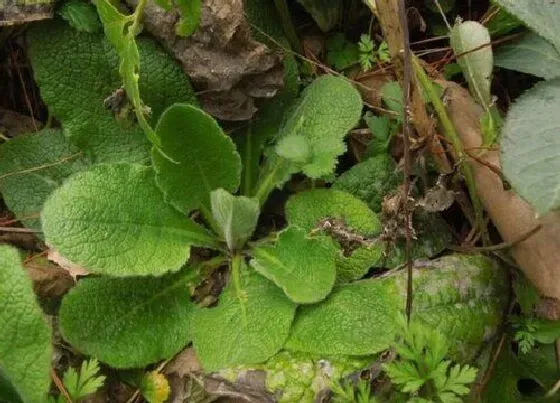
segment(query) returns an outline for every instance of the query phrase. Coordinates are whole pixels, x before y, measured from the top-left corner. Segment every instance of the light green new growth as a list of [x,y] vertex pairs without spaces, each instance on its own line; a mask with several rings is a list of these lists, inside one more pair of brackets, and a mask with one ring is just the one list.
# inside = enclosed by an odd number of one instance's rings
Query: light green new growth
[[69,260],[93,272],[115,276],[160,275],[180,269],[189,257],[190,246],[220,247],[219,243],[211,233],[186,217],[164,202],[163,195],[156,185],[153,170],[139,165],[118,164],[97,165],[91,170],[73,175],[51,195],[45,204],[41,217],[46,242]]
[[135,39],[140,32],[140,21],[146,4],[146,0],[140,0],[134,13],[126,16],[120,13],[114,5],[108,0],[93,0],[96,7],[104,28],[105,35],[109,42],[114,46],[119,57],[119,73],[123,80],[123,86],[129,99],[132,103],[135,115],[140,126],[152,144],[159,146],[158,138],[145,117],[149,113],[141,99],[139,86],[140,54]]
[[85,159],[78,149],[69,144],[60,130],[46,129],[36,133],[18,136],[0,145],[0,191],[7,206],[28,228],[40,229],[39,215],[46,199],[67,177],[86,168],[87,164]]
[[296,303],[301,304],[317,303],[325,298],[331,291],[334,284],[336,272],[335,261],[337,254],[337,248],[332,240],[327,236],[308,237],[307,232],[297,227],[290,227],[279,234],[277,242],[274,246],[256,248],[251,251],[253,258],[251,264],[259,273],[273,281],[277,286],[281,287],[289,298]]
[[147,277],[112,278],[108,277],[88,278],[80,281],[63,300],[59,314],[62,337],[83,353],[93,356],[115,368],[139,368],[161,360],[170,358],[190,342],[194,305],[190,300],[189,284],[194,274],[190,268],[188,273],[183,272],[155,278]]
[[196,209],[210,210],[210,193],[220,187],[229,192],[236,192],[240,182],[241,162],[232,139],[226,135],[215,120],[202,110],[190,105],[176,104],[168,108],[162,115],[156,127],[156,134],[161,147],[154,147],[152,151],[152,159],[156,173],[156,182],[164,193],[166,200],[183,213],[188,213]]
[[239,300],[236,288],[231,281],[227,287],[222,293],[218,305],[212,308],[199,308],[195,311],[192,330],[194,348],[200,360],[205,371],[210,372],[242,364],[253,364],[263,362],[279,351],[285,343],[295,312],[296,305],[289,300],[280,289],[271,282],[258,274],[242,265],[240,287],[246,297],[244,303]]
[[50,386],[50,378],[52,347],[51,342],[51,330],[43,317],[42,311],[37,302],[32,288],[32,284],[22,266],[18,251],[14,248],[4,245],[0,245],[0,310],[0,374],[6,376],[25,403],[44,402]]
[[[270,192],[276,187],[282,186],[294,172],[301,172],[312,178],[319,178],[333,173],[337,162],[337,157],[345,151],[344,137],[358,122],[361,116],[362,104],[359,92],[348,82],[344,79],[331,76],[322,76],[316,80],[304,90],[299,100],[292,106],[280,131],[277,144],[275,150],[269,154],[261,174],[255,194],[262,204]],[[337,99],[336,103],[332,103],[332,99]]]
[[251,237],[257,225],[260,209],[257,201],[244,196],[234,196],[222,189],[217,189],[211,193],[211,209],[214,219],[221,231],[221,234],[230,250],[235,250],[243,247],[248,239]]
[[[99,362],[95,359],[90,359],[82,362],[79,371],[71,367],[64,373],[63,380],[64,387],[73,401],[80,401],[89,395],[94,393],[103,386],[106,378],[105,376],[99,375]],[[58,400],[62,403],[62,399]]]

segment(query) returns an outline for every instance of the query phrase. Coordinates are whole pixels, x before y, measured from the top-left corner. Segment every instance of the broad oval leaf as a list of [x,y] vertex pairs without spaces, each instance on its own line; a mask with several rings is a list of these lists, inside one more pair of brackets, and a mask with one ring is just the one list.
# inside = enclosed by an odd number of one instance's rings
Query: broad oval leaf
[[560,207],[560,116],[558,112],[560,105],[560,78],[550,81],[539,83],[519,97],[508,112],[502,132],[501,147],[501,157],[504,175],[523,199],[529,201],[540,215]]
[[280,289],[271,282],[253,271],[245,269],[242,273],[241,280],[241,287],[245,299],[241,302],[232,281],[221,295],[218,305],[213,308],[200,308],[195,312],[193,320],[193,342],[195,351],[203,366],[204,370],[209,372],[244,364],[253,364],[263,362],[279,351],[285,343],[295,313],[296,305],[289,300]]
[[195,306],[190,300],[189,285],[190,277],[182,272],[156,278],[148,277],[115,278],[103,277],[82,279],[64,298],[59,312],[60,328],[62,335],[70,344],[83,353],[93,356],[115,368],[130,368],[143,367],[151,363],[170,358],[190,342],[191,318]]
[[496,2],[502,6],[508,11],[523,21],[529,27],[553,44],[560,52],[560,26],[557,21],[560,21],[560,5],[557,1],[543,0],[520,1],[518,0],[496,0]]
[[189,257],[190,246],[217,246],[217,242],[210,233],[165,203],[162,194],[155,183],[153,169],[144,166],[124,164],[98,165],[88,171],[73,175],[51,195],[45,204],[41,217],[46,242],[67,259],[93,272],[116,276],[157,275],[179,270]]
[[[362,102],[359,92],[345,79],[329,76],[324,76],[317,79],[303,91],[302,96],[291,111],[280,134],[281,139],[278,145],[278,149],[283,157],[294,161],[308,177],[317,178],[331,174],[335,168],[337,157],[345,151],[344,137],[359,121],[362,109]],[[305,136],[308,149],[305,163],[301,163],[302,156],[300,150],[293,149],[291,153],[283,142],[295,143],[293,136]]]
[[84,170],[87,166],[87,162],[80,151],[69,143],[60,130],[46,129],[39,132],[18,136],[0,145],[0,190],[6,204],[10,209],[27,227],[40,229],[39,215],[46,199],[67,177],[74,173]]
[[381,230],[381,224],[376,214],[362,201],[350,194],[340,190],[326,189],[317,189],[299,193],[291,197],[286,205],[286,218],[289,223],[309,231],[319,227],[323,219],[342,220],[345,226],[359,232],[365,236],[373,236],[378,234]]
[[529,32],[513,42],[509,42],[499,47],[494,56],[494,64],[499,67],[534,75],[546,79],[552,79],[560,76],[560,52],[548,41],[535,33]]
[[44,402],[50,387],[50,377],[52,349],[51,344],[51,330],[44,319],[32,288],[31,280],[27,276],[22,266],[18,251],[10,246],[0,245],[0,310],[0,364],[0,373],[7,377],[24,402]]
[[240,157],[232,140],[226,136],[218,124],[212,117],[196,107],[182,104],[175,104],[168,108],[163,114],[156,127],[156,133],[161,143],[161,151],[155,147],[152,151],[152,159],[156,173],[156,181],[165,194],[168,201],[180,211],[186,213],[202,207],[210,209],[210,193],[216,189],[221,188],[234,193],[240,184],[241,164]]
[[398,185],[402,180],[402,173],[398,172],[394,162],[388,154],[382,154],[369,158],[355,165],[336,179],[332,187],[333,189],[347,192],[367,203],[372,210],[377,213],[381,212],[383,199],[387,194],[396,189]]
[[[445,257],[425,263],[414,269],[414,291],[413,314],[415,319],[431,327],[437,327],[450,343],[450,358],[459,361],[470,361],[475,357],[481,344],[495,333],[500,325],[508,297],[505,273],[490,259],[483,256],[457,256]],[[365,280],[337,287],[323,303],[299,308],[286,347],[286,349],[324,355],[342,354],[347,355],[368,355],[387,349],[394,341],[400,330],[397,324],[397,315],[404,313],[406,297],[407,275],[406,270],[399,270],[381,278]]]
[[285,347],[290,350],[329,355],[367,355],[376,353],[385,349],[393,342],[397,326],[397,318],[402,301],[392,280],[366,280],[336,287],[329,297],[320,304],[300,307]]
[[336,270],[335,259],[338,253],[338,249],[330,237],[322,236],[311,238],[307,236],[307,232],[296,227],[291,227],[280,234],[277,242],[274,246],[266,247],[259,247],[252,250],[253,258],[250,265],[261,274],[271,280],[284,290],[285,294],[294,302],[300,304],[316,303],[326,298],[331,291],[335,281]]
[[484,108],[488,108],[491,104],[491,85],[493,62],[493,58],[490,35],[488,29],[481,24],[475,21],[458,22],[451,31],[450,37],[451,45],[457,58],[458,62],[469,85],[470,90],[473,95]]
[[[131,106],[122,92],[116,91],[123,84],[118,72],[119,59],[116,52],[102,32],[96,33],[79,32],[58,19],[34,24],[27,31],[27,49],[35,77],[41,92],[41,96],[53,117],[60,121],[65,135],[95,162],[111,163],[116,162],[146,163],[150,161],[149,144],[142,130],[134,121],[131,115]],[[196,98],[188,79],[177,62],[152,39],[145,36],[136,39],[141,58],[139,87],[144,101],[151,110],[150,123],[154,124],[167,106],[177,102],[196,103]]]
[[211,208],[213,216],[221,231],[222,235],[231,251],[243,247],[245,243],[252,235],[256,227],[260,211],[259,204],[256,200],[243,196],[234,196],[222,189],[217,189],[211,193]]

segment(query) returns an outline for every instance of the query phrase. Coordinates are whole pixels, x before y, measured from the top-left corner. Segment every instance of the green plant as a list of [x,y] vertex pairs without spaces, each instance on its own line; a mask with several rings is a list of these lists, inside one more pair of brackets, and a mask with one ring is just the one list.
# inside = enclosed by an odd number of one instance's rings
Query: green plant
[[384,365],[384,369],[391,380],[401,391],[412,396],[416,396],[433,401],[447,403],[462,401],[461,397],[470,393],[467,385],[474,382],[478,370],[467,365],[462,366],[458,364],[453,365],[450,360],[445,359],[448,353],[447,341],[436,329],[432,329],[422,324],[413,322],[407,325],[405,319],[401,316],[402,340],[395,345],[395,351],[400,359]]
[[[285,227],[258,226],[267,201],[274,190],[282,188],[296,173],[310,184],[333,176],[340,156],[346,151],[345,136],[359,121],[363,108],[359,92],[343,78],[325,76],[317,78],[297,97],[283,98],[282,119],[254,121],[257,148],[238,147],[213,118],[197,107],[189,84],[172,59],[147,38],[136,38],[141,9],[126,17],[104,0],[96,3],[106,34],[75,30],[58,20],[35,26],[29,31],[30,59],[44,100],[63,131],[47,131],[3,143],[0,182],[4,197],[22,220],[27,212],[41,213],[40,224],[47,245],[65,258],[94,274],[81,280],[63,298],[59,312],[60,333],[72,347],[116,369],[139,368],[170,358],[191,342],[205,372],[243,365],[259,365],[289,350],[321,356],[370,356],[388,349],[399,330],[396,318],[404,307],[405,274],[399,270],[382,278],[361,279],[381,259],[384,246],[379,237],[383,226],[372,206],[378,207],[384,190],[368,189],[370,204],[336,186],[332,189],[313,186],[288,197]],[[495,329],[504,301],[501,273],[483,257],[445,257],[429,271],[419,271],[414,280],[419,293],[416,316],[429,323],[435,322],[459,342],[448,354],[461,361],[472,356],[472,346],[480,343],[489,328]],[[1,301],[11,298],[10,289],[17,287],[19,300],[0,313],[6,322],[22,315],[26,320],[20,329],[36,336],[32,345],[24,344],[15,358],[13,346],[23,339],[11,333],[0,339],[0,366],[24,401],[42,401],[49,387],[51,337],[14,250],[0,249]],[[228,268],[226,287],[218,292],[216,304],[192,302],[200,284],[210,280],[218,268]],[[383,159],[367,165],[367,170],[384,178],[396,174],[386,152]],[[402,96],[392,85],[385,103],[402,112]],[[125,92],[110,99],[111,111],[105,109],[104,100],[124,83]],[[29,197],[37,183],[48,183],[34,200]],[[68,376],[76,385],[81,382],[77,372]],[[461,316],[463,327],[453,324]],[[39,226],[36,220],[25,224]]]
[[[98,360],[93,359],[82,362],[79,371],[71,367],[63,374],[63,384],[72,402],[79,402],[89,395],[94,393],[102,387],[105,381],[105,376],[99,375],[99,365]],[[54,402],[61,403],[66,402],[66,398],[64,396],[60,396],[56,399],[50,399]]]
[[379,401],[375,397],[371,396],[371,385],[369,381],[365,380],[360,380],[355,386],[352,381],[348,380],[346,381],[334,382],[331,388],[334,395],[333,398],[333,402],[340,403],[375,403]]

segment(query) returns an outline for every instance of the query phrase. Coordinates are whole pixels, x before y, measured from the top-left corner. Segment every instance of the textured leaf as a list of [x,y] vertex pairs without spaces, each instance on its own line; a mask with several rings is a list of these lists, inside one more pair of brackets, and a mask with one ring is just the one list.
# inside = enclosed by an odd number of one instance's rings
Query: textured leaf
[[348,193],[339,190],[325,189],[317,189],[299,193],[291,197],[286,206],[286,216],[287,220],[291,225],[295,225],[307,231],[317,228],[320,221],[327,218],[343,220],[346,226],[367,236],[373,236],[378,234],[381,229],[381,224],[375,213],[369,209],[367,205],[359,199]]
[[[507,284],[503,272],[489,259],[482,256],[449,256],[428,263],[422,268],[415,268],[413,316],[429,327],[436,328],[450,343],[450,358],[460,362],[473,360],[481,344],[495,333],[501,322],[503,310],[507,303]],[[365,280],[336,287],[326,301],[320,304],[303,307],[299,309],[286,345],[287,349],[326,355],[333,354],[364,355],[376,353],[389,347],[400,330],[397,325],[397,316],[405,310],[407,272],[402,270],[393,273],[387,277]]]
[[0,191],[7,206],[25,225],[31,228],[40,229],[40,223],[39,216],[44,202],[54,189],[61,185],[62,181],[67,177],[86,168],[86,162],[80,152],[66,140],[60,130],[46,129],[36,133],[18,136],[0,145]]
[[119,73],[123,82],[123,87],[129,100],[131,101],[135,115],[139,125],[152,143],[159,146],[158,139],[154,131],[146,119],[146,112],[145,107],[140,95],[139,81],[140,77],[140,55],[136,40],[136,35],[140,32],[136,25],[141,16],[138,11],[130,15],[125,15],[120,12],[115,5],[108,0],[93,0],[104,28],[105,35],[109,41],[114,46],[119,58]]
[[502,165],[504,174],[518,193],[535,207],[538,213],[543,214],[549,211],[560,207],[560,134],[560,116],[558,112],[560,105],[560,80],[557,79],[538,84],[518,98],[509,111],[502,131],[501,150]]
[[[490,35],[487,28],[475,21],[458,22],[451,31],[450,36],[451,45],[457,58],[458,62],[469,85],[470,92],[484,108],[488,108],[491,104],[491,87],[493,60]],[[481,48],[485,44],[489,45]]]
[[367,355],[376,353],[385,349],[393,342],[397,327],[397,316],[403,299],[397,294],[393,280],[366,280],[336,287],[328,298],[321,304],[300,307],[286,345],[286,349],[328,355],[338,354],[351,355]]
[[43,230],[47,243],[69,260],[94,272],[116,276],[157,275],[179,270],[188,258],[191,245],[202,246],[215,246],[215,241],[210,233],[164,203],[162,194],[156,186],[152,169],[137,165],[116,164],[112,165],[99,165],[88,171],[74,175],[52,194],[45,204],[42,214]]
[[[33,24],[28,31],[28,51],[35,76],[41,91],[41,97],[47,105],[51,114],[62,123],[64,134],[82,150],[92,156],[95,162],[128,162],[147,163],[149,159],[149,145],[140,127],[133,123],[126,113],[130,107],[126,103],[114,105],[117,114],[125,117],[117,118],[104,106],[104,101],[123,84],[118,72],[118,56],[102,33],[94,34],[76,31],[61,21]],[[166,107],[176,102],[196,103],[195,95],[186,76],[179,65],[152,40],[142,37],[137,40],[142,62],[140,66],[140,90],[146,103],[151,109],[153,123],[157,120]]]
[[497,11],[493,10],[492,14],[489,19],[485,23],[490,33],[492,38],[493,38],[505,35],[518,28],[523,27],[524,23],[510,13],[508,13],[503,7],[497,6]]
[[377,156],[370,158],[354,166],[337,178],[333,185],[333,189],[347,192],[366,202],[371,209],[377,213],[381,212],[381,204],[384,198],[387,194],[395,189],[402,179],[402,174],[398,173],[394,162],[390,156],[385,154],[382,154]]
[[530,1],[508,0],[496,0],[496,2],[502,6],[508,11],[523,21],[529,27],[546,39],[555,45],[560,52],[560,27],[558,23],[560,20],[560,3],[547,0],[534,0]]
[[156,128],[156,132],[161,142],[161,151],[174,161],[167,159],[155,146],[152,152],[152,158],[156,174],[156,181],[165,194],[167,200],[176,207],[179,211],[187,213],[200,207],[210,208],[210,194],[214,189],[222,188],[230,192],[235,192],[239,186],[241,166],[240,158],[231,139],[225,135],[215,120],[203,111],[193,106],[176,104],[168,108],[163,114]]
[[190,300],[188,283],[191,278],[183,272],[155,278],[148,277],[111,278],[107,277],[89,278],[83,279],[65,297],[61,306],[59,316],[61,333],[70,344],[85,354],[93,356],[115,368],[143,367],[151,363],[170,358],[182,349],[190,341],[191,325],[191,317],[195,306]]
[[560,52],[548,41],[535,33],[529,32],[513,42],[509,42],[499,47],[494,56],[494,64],[499,67],[534,75],[546,79],[552,79],[560,76]]
[[384,102],[389,109],[397,113],[397,120],[402,121],[404,114],[404,100],[403,93],[402,89],[400,85],[397,81],[390,81],[385,83],[381,89],[381,96]]
[[260,209],[257,201],[243,196],[234,196],[222,189],[217,189],[211,193],[211,208],[213,216],[220,228],[223,236],[230,250],[235,250],[243,247],[245,243],[252,235],[256,227]]
[[300,99],[293,108],[280,134],[281,139],[278,148],[282,150],[282,142],[293,136],[304,136],[311,151],[309,159],[304,164],[298,165],[298,150],[293,150],[293,156],[283,152],[284,157],[295,162],[308,177],[316,178],[333,173],[337,157],[345,151],[344,138],[349,130],[353,128],[358,122],[361,114],[362,104],[359,92],[344,79],[330,76],[324,76],[317,79],[305,89]]
[[32,287],[31,281],[26,275],[21,265],[21,261],[17,250],[5,245],[0,245],[0,322],[2,326],[0,330],[0,376],[6,376],[18,393],[24,402],[44,402],[50,387],[50,377],[52,349],[51,344],[51,330],[42,316],[42,311],[37,302]]
[[350,238],[354,236],[366,238],[377,235],[381,229],[381,224],[375,213],[369,209],[365,203],[348,193],[331,189],[319,189],[300,193],[290,198],[286,206],[286,218],[289,224],[298,226],[308,231],[318,228],[323,219],[342,220],[345,227],[340,229],[342,233],[337,233],[337,229],[326,229],[325,232],[333,237],[345,251],[338,253],[335,260],[337,283],[349,282],[360,278],[368,272],[370,268],[378,263],[381,259],[383,246],[371,243],[366,245],[353,245],[357,242]]
[[335,264],[335,258],[337,254],[337,248],[330,238],[323,236],[311,238],[307,238],[307,232],[295,227],[286,230],[281,233],[276,244],[270,247],[261,247],[253,249],[251,264],[259,273],[268,278],[284,290],[285,294],[294,302],[300,304],[316,303],[324,299],[331,291],[334,284],[336,271]]
[[326,59],[327,63],[338,71],[343,70],[358,62],[360,52],[357,44],[346,39],[344,33],[338,32],[328,37],[326,44],[326,52],[327,50]]
[[252,271],[244,270],[240,284],[247,299],[242,306],[235,289],[231,282],[221,295],[219,303],[216,308],[201,308],[195,312],[193,320],[193,342],[197,355],[206,371],[215,371],[221,369],[243,364],[252,364],[266,361],[281,349],[287,337],[295,312],[296,305],[291,302],[280,289],[268,280]]
[[102,30],[102,26],[97,14],[95,7],[91,4],[80,0],[70,0],[62,5],[58,12],[63,19],[67,21],[70,25],[77,30],[92,33],[100,32]]

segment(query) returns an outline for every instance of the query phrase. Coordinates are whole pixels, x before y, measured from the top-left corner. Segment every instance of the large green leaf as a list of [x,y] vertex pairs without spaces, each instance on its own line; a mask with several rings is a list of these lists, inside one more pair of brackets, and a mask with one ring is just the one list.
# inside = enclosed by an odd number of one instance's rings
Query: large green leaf
[[[64,134],[82,150],[93,157],[94,162],[124,162],[145,163],[149,162],[149,145],[141,129],[128,114],[130,108],[125,99],[115,98],[114,106],[117,118],[104,106],[104,101],[123,84],[118,72],[119,61],[116,52],[102,33],[78,32],[60,20],[34,24],[27,32],[28,52],[36,79],[41,91],[41,97],[47,105],[52,116],[62,123]],[[196,99],[188,79],[174,59],[170,56],[151,39],[144,37],[137,39],[141,59],[140,74],[142,78],[139,83],[144,102],[151,108],[151,123],[156,122],[165,108],[175,102],[196,103]]]
[[52,353],[51,340],[51,330],[42,315],[41,309],[37,303],[31,282],[24,270],[17,250],[5,245],[0,245],[0,311],[0,376],[5,375],[19,394],[24,402],[44,402],[50,386],[51,357]]
[[[414,285],[413,318],[427,325],[436,328],[450,341],[450,358],[460,361],[469,361],[475,357],[482,343],[494,334],[499,327],[508,298],[507,285],[504,274],[491,260],[482,256],[450,256],[429,262],[425,262],[414,270]],[[400,270],[385,277],[361,281],[336,287],[326,301],[316,305],[300,307],[286,345],[287,349],[326,355],[338,354],[353,355],[363,355],[372,354],[388,348],[398,334],[397,317],[405,308],[407,277],[405,270]]]
[[451,45],[457,58],[458,62],[469,85],[470,90],[473,95],[484,108],[490,107],[491,103],[491,85],[493,61],[492,49],[490,45],[491,40],[488,29],[481,24],[475,21],[466,21],[464,22],[458,22],[451,31],[450,36]]
[[0,191],[7,206],[25,225],[31,228],[40,229],[39,215],[44,202],[54,189],[61,185],[62,181],[71,174],[85,169],[87,163],[81,153],[67,141],[60,130],[46,129],[36,133],[18,136],[0,145]]
[[397,318],[402,300],[398,294],[394,282],[390,279],[383,280],[365,280],[337,287],[323,303],[309,306],[300,307],[285,347],[291,350],[330,355],[340,354],[347,355],[367,355],[376,353],[385,349],[393,342],[397,327]]
[[526,92],[513,104],[508,113],[502,133],[501,148],[501,156],[503,171],[506,177],[513,187],[520,195],[534,206],[538,213],[543,214],[560,206],[560,116],[558,112],[560,105],[560,80],[556,79],[538,84]]
[[91,355],[116,368],[143,367],[151,363],[170,358],[184,347],[190,340],[191,320],[194,304],[190,301],[189,284],[191,276],[182,272],[156,278],[146,277],[113,278],[103,277],[82,279],[64,298],[59,313],[60,327],[62,335],[71,345],[87,355]]
[[504,7],[508,11],[523,21],[529,27],[553,44],[560,51],[560,26],[557,21],[560,21],[560,3],[548,0],[533,0],[529,1],[509,0],[496,0],[496,2]]
[[298,226],[308,231],[318,228],[322,220],[327,219],[342,220],[346,226],[360,233],[365,236],[373,236],[378,234],[381,230],[381,224],[375,213],[362,201],[351,194],[339,190],[327,189],[317,189],[299,193],[291,197],[286,205],[286,217],[288,222],[292,225]]
[[230,192],[236,191],[240,181],[241,161],[233,142],[222,130],[213,118],[198,108],[187,105],[177,104],[168,108],[163,114],[156,128],[156,132],[161,142],[161,151],[155,147],[152,151],[152,158],[156,174],[156,181],[165,194],[167,200],[180,211],[186,213],[202,207],[210,209],[210,193],[217,188],[222,188]]
[[221,230],[221,233],[227,244],[230,250],[235,250],[243,247],[245,243],[252,235],[256,227],[260,211],[258,201],[244,196],[234,196],[222,189],[217,189],[211,193],[211,208],[214,219]]
[[116,276],[157,275],[179,270],[189,257],[190,246],[216,246],[216,242],[210,233],[164,203],[163,196],[156,185],[152,169],[138,165],[117,164],[113,165],[99,165],[88,171],[74,175],[52,194],[45,204],[42,214],[43,230],[47,243],[71,261],[93,272]]
[[[337,283],[349,282],[360,278],[368,272],[370,268],[378,263],[382,256],[383,245],[374,242],[368,238],[379,234],[381,230],[381,224],[377,216],[363,201],[348,193],[339,190],[327,189],[318,189],[300,193],[290,198],[286,206],[286,217],[289,224],[301,227],[307,231],[322,230],[337,240],[342,249],[336,256]],[[330,222],[329,226],[325,228],[326,220]]]
[[[281,138],[276,150],[281,150],[281,156],[296,163],[307,176],[315,178],[331,174],[335,167],[337,157],[345,151],[344,137],[358,122],[361,116],[362,104],[359,92],[346,80],[338,77],[324,76],[317,79],[305,89],[299,101],[293,108],[280,134]],[[300,163],[300,153],[296,150],[289,150],[283,147],[283,142],[291,142],[295,136],[306,143],[309,148],[309,154],[304,163]]]
[[277,243],[273,246],[256,248],[252,250],[253,258],[250,263],[258,272],[271,280],[277,285],[282,288],[288,297],[296,303],[303,304],[315,303],[324,299],[331,291],[334,284],[336,271],[335,260],[338,250],[330,237],[320,236],[312,238],[307,237],[307,232],[296,227],[292,227],[282,232],[279,236]]
[[193,342],[196,353],[206,371],[213,371],[238,365],[264,362],[280,350],[285,343],[295,312],[296,305],[291,302],[280,289],[268,280],[254,272],[246,269],[242,272],[241,287],[245,297],[245,301],[240,301],[237,291],[231,281],[222,294],[218,305],[213,308],[201,308],[195,312],[193,320]]
[[386,154],[380,154],[355,165],[336,179],[333,185],[333,189],[344,191],[352,194],[367,203],[372,210],[377,213],[381,212],[383,198],[389,193],[395,189],[402,179],[402,174],[397,171],[395,164],[391,157]]
[[494,64],[499,67],[531,74],[546,79],[552,79],[560,76],[560,53],[549,41],[534,33],[530,32],[525,34],[520,38],[512,42],[508,42],[498,48],[494,56]]

